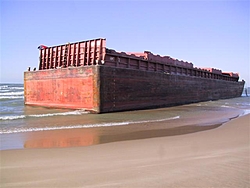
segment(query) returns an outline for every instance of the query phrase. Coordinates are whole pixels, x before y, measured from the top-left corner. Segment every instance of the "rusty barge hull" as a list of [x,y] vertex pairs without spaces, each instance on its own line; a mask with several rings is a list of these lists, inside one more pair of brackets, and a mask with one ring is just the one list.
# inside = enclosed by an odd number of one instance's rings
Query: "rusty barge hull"
[[38,71],[28,71],[24,73],[25,104],[56,108],[83,109],[95,113],[101,113],[130,110],[154,108],[178,105],[211,100],[240,97],[244,86],[244,81],[238,81],[238,74],[232,73],[224,73],[216,69],[202,69],[193,67],[192,63],[176,60],[167,56],[162,57],[149,52],[139,53],[130,53],[118,52],[106,48],[105,43],[105,39],[96,39],[92,40],[52,47],[40,50],[40,62]]
[[49,107],[77,109],[84,109],[96,113],[112,112],[117,111],[142,109],[169,106],[212,100],[231,98],[241,96],[242,91],[244,84],[241,82],[230,82],[222,80],[212,80],[204,78],[181,75],[173,75],[156,72],[147,72],[145,71],[95,65],[95,66],[39,71],[25,73],[25,104]]

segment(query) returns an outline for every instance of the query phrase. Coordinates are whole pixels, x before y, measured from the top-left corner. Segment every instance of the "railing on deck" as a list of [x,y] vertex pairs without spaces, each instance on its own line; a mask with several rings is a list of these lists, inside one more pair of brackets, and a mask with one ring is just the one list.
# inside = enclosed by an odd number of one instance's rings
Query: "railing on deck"
[[63,45],[48,47],[40,50],[40,57],[39,70],[49,69],[53,69],[61,67],[62,68],[73,66],[75,67],[89,65],[94,65],[98,64],[103,63],[104,57],[105,57],[106,43],[106,39],[99,38],[101,39],[96,39],[85,41],[74,43],[70,43]]

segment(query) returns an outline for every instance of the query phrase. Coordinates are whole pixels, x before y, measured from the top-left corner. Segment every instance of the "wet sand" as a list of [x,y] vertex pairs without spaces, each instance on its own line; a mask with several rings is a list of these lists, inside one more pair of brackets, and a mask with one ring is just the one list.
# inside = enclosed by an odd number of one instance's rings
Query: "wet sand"
[[[150,120],[144,116],[142,120],[128,121],[124,122],[129,124],[122,125],[98,127],[62,129],[56,130],[36,131],[6,134],[0,135],[0,139],[1,143],[0,150],[31,148],[45,148],[72,147],[87,146],[106,143],[121,141],[141,139],[160,137],[182,135],[212,129],[217,127],[232,118],[238,117],[244,111],[230,108],[215,108],[203,107],[199,110],[193,111],[195,110],[188,105],[184,106],[172,108],[171,111],[176,110],[180,116],[173,116],[169,118],[160,118],[153,113],[156,111],[139,111],[135,113],[147,113],[152,112],[155,117]],[[121,114],[113,114],[114,118]],[[81,125],[81,120],[77,122]],[[180,113],[181,111],[185,111],[185,113]]]
[[[160,122],[154,123],[154,126],[146,124],[136,125],[134,131],[126,131],[122,126],[115,130],[109,127],[109,135],[102,134],[102,144],[93,145],[85,147],[53,148],[12,150],[0,151],[1,157],[1,187],[250,187],[250,115],[246,115],[227,122],[221,126],[217,123],[205,126],[208,129],[197,130],[198,121],[192,124],[186,120],[181,127],[170,126],[168,131],[163,129],[165,122]],[[44,146],[44,142],[39,139],[39,135],[32,134],[34,138],[26,141],[26,147],[37,147],[36,143],[40,143],[40,147]],[[100,140],[95,140],[93,136],[89,136],[89,142],[100,142]],[[76,138],[65,143],[80,143]],[[48,147],[56,141],[50,140]],[[179,123],[180,119],[172,121]],[[144,126],[143,131],[138,127]],[[104,129],[96,129],[99,131],[104,131]],[[35,143],[35,137],[39,141]]]

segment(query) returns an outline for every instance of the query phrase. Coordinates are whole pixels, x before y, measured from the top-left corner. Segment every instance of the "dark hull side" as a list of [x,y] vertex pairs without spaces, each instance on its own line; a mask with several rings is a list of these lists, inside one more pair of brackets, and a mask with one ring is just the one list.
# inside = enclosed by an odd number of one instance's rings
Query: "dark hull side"
[[240,97],[244,86],[244,82],[238,82],[221,80],[184,75],[168,74],[160,72],[137,70],[133,69],[112,67],[99,65],[94,66],[80,67],[29,72],[24,72],[25,96],[25,104],[58,108],[85,109],[94,113],[101,113],[130,110],[145,109],[185,104],[204,101]]

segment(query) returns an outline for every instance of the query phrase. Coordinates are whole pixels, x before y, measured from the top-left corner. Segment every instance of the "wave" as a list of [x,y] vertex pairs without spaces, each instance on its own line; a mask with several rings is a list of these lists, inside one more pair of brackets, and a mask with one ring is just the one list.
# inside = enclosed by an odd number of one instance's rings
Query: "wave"
[[244,109],[242,114],[239,116],[242,116],[250,114],[250,109]]
[[92,124],[80,125],[64,126],[48,127],[44,127],[26,128],[17,128],[10,130],[6,130],[0,131],[0,134],[20,133],[27,132],[34,132],[43,131],[58,130],[75,129],[84,128],[103,127],[116,126],[120,126],[132,124],[147,123],[159,122],[171,120],[178,119],[180,118],[180,116],[177,116],[168,118],[153,120],[135,121],[116,122],[108,123]]
[[24,87],[9,87],[9,89],[14,90],[24,90]]
[[0,87],[0,91],[7,90],[22,90],[25,88],[22,86],[15,86],[5,85],[1,85]]
[[8,116],[0,117],[0,120],[9,120],[22,119],[26,117],[25,115],[19,115],[15,116]]
[[89,112],[82,110],[78,110],[74,111],[60,113],[56,113],[42,114],[28,115],[28,117],[44,117],[59,116],[74,115],[79,115],[86,114]]
[[0,100],[3,99],[23,99],[25,97],[23,96],[0,96]]
[[89,113],[86,111],[81,110],[77,110],[75,111],[65,112],[59,113],[55,113],[41,114],[25,115],[8,116],[0,117],[0,120],[14,120],[28,118],[32,117],[35,118],[45,117],[58,116],[74,115],[80,115]]
[[0,100],[3,99],[23,99],[25,97],[23,96],[0,96]]
[[221,105],[220,107],[225,108],[233,108],[235,107],[225,105]]
[[1,85],[0,88],[1,90],[4,89],[8,88],[10,86],[6,85]]
[[16,92],[6,92],[0,93],[0,96],[15,96],[24,95],[24,92],[23,91],[20,91]]
[[1,91],[0,94],[0,100],[4,100],[19,99],[23,99],[24,97],[24,92],[22,91],[18,91],[4,92]]

